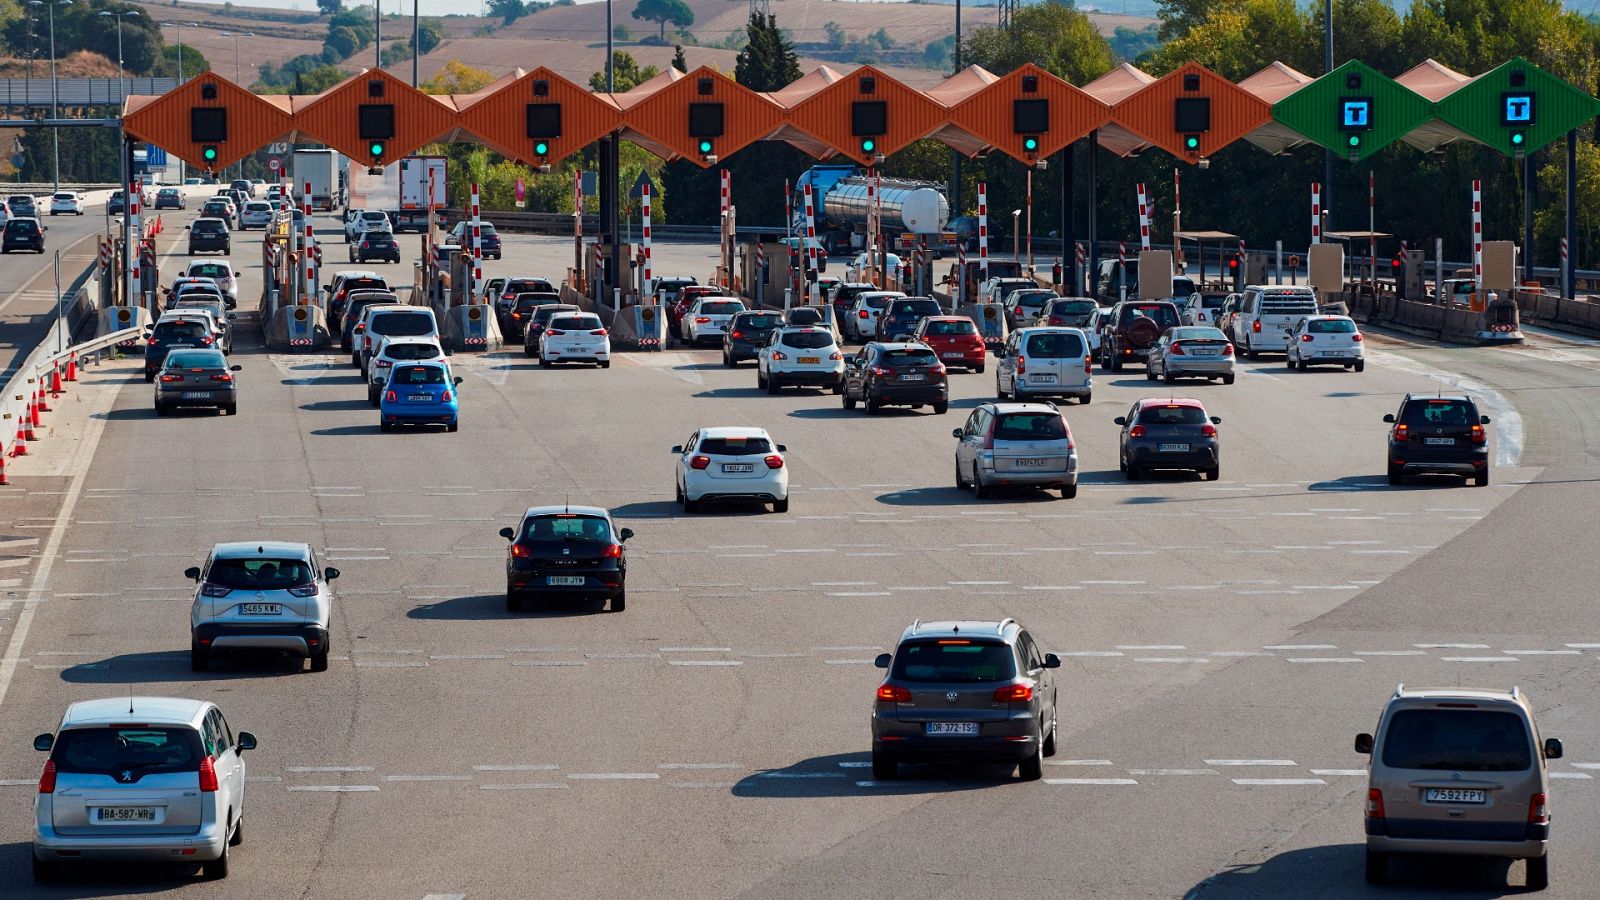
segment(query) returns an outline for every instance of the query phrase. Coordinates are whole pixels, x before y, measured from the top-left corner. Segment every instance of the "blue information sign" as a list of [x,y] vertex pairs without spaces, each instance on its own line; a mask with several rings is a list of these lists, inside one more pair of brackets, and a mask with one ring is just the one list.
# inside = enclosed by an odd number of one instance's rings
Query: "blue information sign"
[[1533,94],[1526,92],[1510,92],[1502,95],[1502,124],[1508,126],[1524,126],[1533,124],[1535,120],[1534,109],[1535,100]]
[[1371,129],[1372,98],[1344,98],[1341,102],[1341,129],[1349,131],[1362,131]]

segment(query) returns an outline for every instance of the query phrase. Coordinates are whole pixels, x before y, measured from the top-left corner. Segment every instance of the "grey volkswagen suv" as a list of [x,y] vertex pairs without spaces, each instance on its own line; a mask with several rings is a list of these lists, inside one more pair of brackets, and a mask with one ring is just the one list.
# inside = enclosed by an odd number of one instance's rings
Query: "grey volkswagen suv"
[[893,654],[880,654],[874,665],[890,671],[876,692],[872,717],[872,769],[875,780],[895,779],[901,762],[961,760],[1015,764],[1023,781],[1040,779],[1044,758],[1056,753],[1056,690],[1050,670],[1060,667],[1059,657],[1041,651],[1031,634],[1012,618],[997,622],[973,621],[914,622],[904,631]]

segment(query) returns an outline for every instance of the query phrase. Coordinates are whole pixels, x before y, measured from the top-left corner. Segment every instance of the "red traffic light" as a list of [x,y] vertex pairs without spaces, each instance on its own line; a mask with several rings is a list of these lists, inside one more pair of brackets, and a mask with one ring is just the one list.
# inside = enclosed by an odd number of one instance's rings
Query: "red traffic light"
[[1240,262],[1239,258],[1235,256],[1229,259],[1229,268],[1235,270],[1239,268]]
[[1398,269],[1402,268],[1402,259],[1398,257],[1392,259],[1392,264],[1393,268]]

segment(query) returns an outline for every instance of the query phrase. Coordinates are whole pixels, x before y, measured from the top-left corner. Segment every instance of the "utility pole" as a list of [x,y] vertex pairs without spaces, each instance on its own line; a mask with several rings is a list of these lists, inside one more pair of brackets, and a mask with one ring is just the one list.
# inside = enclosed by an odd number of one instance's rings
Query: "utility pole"
[[[961,197],[961,155],[959,151],[952,149],[952,178],[949,190],[951,216],[962,216]],[[961,0],[955,0],[955,36],[954,59],[954,74],[958,74],[962,69],[962,11]]]
[[414,0],[413,17],[413,29],[412,48],[413,54],[412,77],[412,87],[417,89],[419,81],[420,33],[420,0]]
[[[1324,58],[1325,66],[1324,75],[1332,72],[1334,67],[1333,30],[1333,0],[1323,0],[1324,21]],[[1330,211],[1334,203],[1333,176],[1334,159],[1333,152],[1330,148],[1325,150],[1322,208]],[[1324,222],[1324,232],[1331,223]]]
[[[52,84],[52,119],[60,120],[58,80],[56,76],[56,55],[54,39],[53,12],[57,5],[70,5],[71,0],[52,0],[48,3],[43,0],[30,0],[30,5],[42,5],[47,7],[49,14],[49,30],[50,76]],[[54,191],[60,192],[59,144],[59,126],[52,126],[53,158],[53,175]]]

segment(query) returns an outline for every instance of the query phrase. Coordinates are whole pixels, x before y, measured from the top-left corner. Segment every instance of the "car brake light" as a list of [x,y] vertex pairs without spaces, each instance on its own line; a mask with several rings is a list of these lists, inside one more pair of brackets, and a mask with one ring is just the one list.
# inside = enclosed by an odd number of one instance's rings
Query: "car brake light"
[[1362,333],[1356,332],[1358,333],[1353,334],[1351,338],[1352,342],[1362,342],[1364,339]]
[[511,544],[511,555],[515,558],[529,558],[533,555],[531,549],[526,546],[519,544]]
[[302,598],[307,597],[318,596],[319,589],[315,582],[311,582],[303,584],[289,587],[287,591],[290,595]]
[[738,340],[743,338],[743,334],[742,331],[736,330],[730,334],[730,338],[734,340]]
[[1528,814],[1528,823],[1538,825],[1549,825],[1550,815],[1548,799],[1548,795],[1544,793],[1536,793],[1531,795]]
[[997,689],[993,695],[993,701],[998,702],[1028,702],[1032,699],[1034,690],[1031,685],[1019,684],[1013,684]]
[[768,468],[774,470],[783,468],[784,464],[783,458],[779,455],[773,454],[765,457],[764,461]]
[[160,382],[165,383],[178,382],[183,380],[184,376],[180,374],[164,374],[160,376]]
[[1369,788],[1366,801],[1365,814],[1366,818],[1381,820],[1385,818],[1384,802],[1381,790],[1374,788]]
[[206,336],[201,339],[200,343],[205,346],[210,346],[214,341],[214,336]]
[[703,316],[699,316],[694,319],[697,324],[705,324],[711,321],[709,317]]
[[1205,312],[1201,311],[1197,313],[1196,318],[1197,322],[1207,321],[1207,317]]
[[387,368],[392,366],[392,361],[381,358],[375,361],[375,365],[380,368]]
[[198,771],[200,792],[216,792],[219,788],[213,757],[208,755],[201,760]]
[[1394,438],[1398,441],[1404,441],[1408,439],[1409,426],[1404,423],[1398,423],[1394,429]]
[[869,318],[869,312],[866,310],[860,310],[858,314],[860,319],[865,319]]
[[604,336],[608,334],[607,330],[603,328],[596,330],[589,331],[590,335],[599,336]]
[[1313,341],[1313,336],[1310,334],[1303,334],[1300,341],[1309,343]]
[[38,793],[45,794],[54,793],[56,787],[57,769],[53,759],[47,759],[44,764],[38,785]]
[[202,585],[201,594],[206,597],[216,598],[225,597],[230,594],[232,589],[230,587],[209,582]]
[[385,400],[391,402],[395,402],[397,399],[397,395],[396,391],[392,390],[388,390],[385,395]]
[[1225,356],[1230,356],[1234,355],[1234,346],[1230,343],[1226,343],[1221,354]]
[[1475,444],[1481,444],[1486,442],[1486,434],[1485,430],[1481,424],[1475,424],[1471,426],[1471,442]]
[[829,355],[829,361],[837,361],[843,359],[842,353],[838,351],[835,351]]
[[709,457],[704,455],[695,455],[690,462],[691,468],[698,470],[705,470],[709,465],[711,461]]
[[1209,437],[1215,437],[1217,434],[1217,430],[1214,425],[1207,424],[1202,427],[1202,435]]
[[1260,320],[1259,319],[1252,321],[1252,331],[1256,333],[1260,333],[1262,329]]
[[929,371],[933,374],[943,375],[947,373],[946,367],[941,363],[936,363]]
[[888,377],[891,371],[887,368],[878,366],[874,366],[871,370],[872,374],[879,377]]
[[1087,375],[1092,373],[1092,364],[1090,356],[1086,355],[1084,361],[1084,373]]
[[602,558],[617,559],[621,558],[623,548],[621,544],[617,543],[612,543],[605,547],[602,552]]
[[557,336],[564,335],[566,331],[559,329],[546,329],[545,333],[551,336]]
[[1026,373],[1026,357],[1020,355],[1017,357],[1016,364],[1015,373],[1021,375]]
[[1172,343],[1170,351],[1172,355],[1186,355],[1182,345],[1177,343]]
[[372,345],[372,340],[369,334],[363,338],[364,342],[364,348],[370,349]]
[[877,689],[877,700],[891,702],[910,702],[912,698],[909,689],[899,685],[883,684]]
[[442,394],[441,398],[441,402],[450,402],[452,399],[452,394],[449,390],[445,390]]
[[225,373],[213,374],[210,378],[211,381],[228,383],[233,381],[234,377],[231,373],[223,372]]
[[515,320],[519,320],[522,318],[522,314],[519,312],[512,312],[511,317]]
[[1129,431],[1129,436],[1133,438],[1140,438],[1145,436],[1146,430],[1144,426],[1140,425],[1134,425]]

